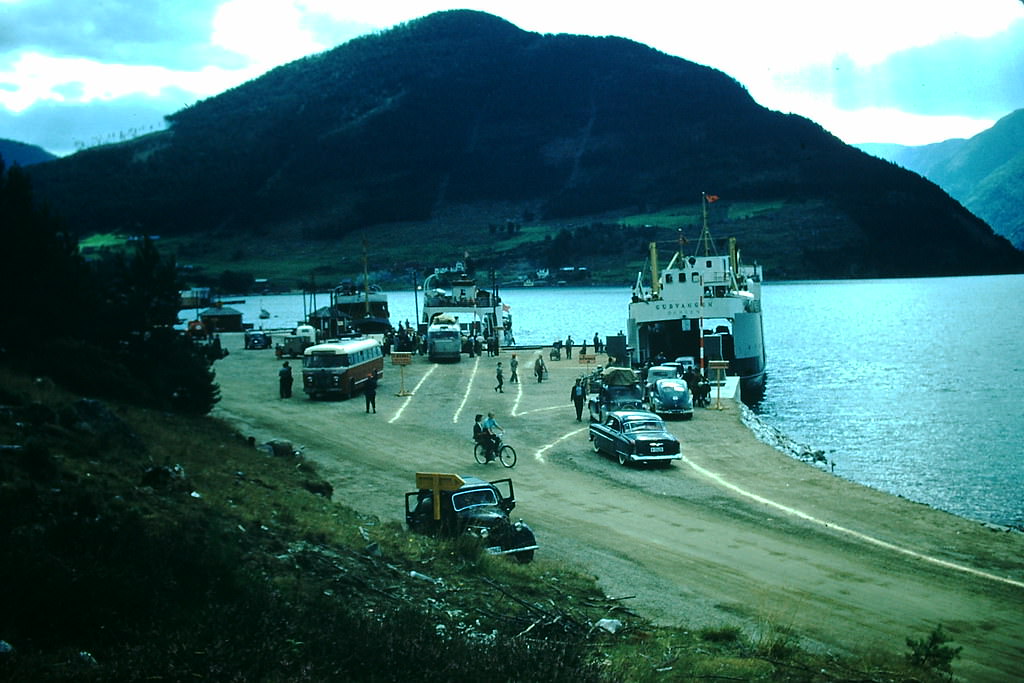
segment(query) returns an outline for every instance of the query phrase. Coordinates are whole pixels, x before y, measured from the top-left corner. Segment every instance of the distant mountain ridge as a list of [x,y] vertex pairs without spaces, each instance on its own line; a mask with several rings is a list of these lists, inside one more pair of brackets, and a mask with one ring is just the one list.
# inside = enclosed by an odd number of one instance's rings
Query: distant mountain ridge
[[1004,117],[989,129],[969,139],[955,139],[924,146],[873,144],[857,145],[860,149],[920,174],[936,183],[975,214],[990,224],[997,234],[1007,237],[1016,247],[1024,249],[1024,108]]
[[16,164],[23,167],[52,160],[59,157],[37,146],[12,140],[0,138],[0,156],[6,166],[12,166]]
[[[643,260],[621,239],[600,244],[579,227],[695,204],[705,189],[734,202],[776,207],[771,211],[719,212],[719,235],[733,234],[777,277],[800,278],[963,274],[1024,270],[1024,255],[929,182],[848,146],[806,118],[765,110],[728,75],[623,39],[529,33],[486,13],[458,10],[434,14],[278,68],[257,79],[168,116],[169,129],[123,143],[87,150],[31,169],[37,191],[84,234],[114,230],[170,236],[241,236],[251,243],[298,244],[322,239],[333,245],[386,230],[408,249],[418,246],[419,258],[471,249],[491,264],[532,258],[547,265],[588,265],[593,260]],[[514,235],[479,230],[498,215],[551,227]],[[468,228],[438,240],[454,215]]]

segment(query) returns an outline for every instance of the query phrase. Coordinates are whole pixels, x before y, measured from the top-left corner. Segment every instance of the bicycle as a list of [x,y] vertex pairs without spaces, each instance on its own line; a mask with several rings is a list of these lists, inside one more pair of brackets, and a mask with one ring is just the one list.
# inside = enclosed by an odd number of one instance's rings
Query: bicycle
[[474,448],[474,456],[476,461],[480,464],[486,464],[497,458],[505,468],[510,468],[514,467],[517,461],[517,457],[515,449],[511,446],[503,442],[499,435],[499,440],[496,446],[489,448],[484,444],[477,442]]

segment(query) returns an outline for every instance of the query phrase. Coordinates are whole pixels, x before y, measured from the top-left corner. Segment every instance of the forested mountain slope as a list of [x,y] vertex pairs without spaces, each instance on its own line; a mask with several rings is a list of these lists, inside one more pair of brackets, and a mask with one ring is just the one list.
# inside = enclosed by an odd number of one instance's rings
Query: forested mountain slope
[[[774,215],[723,215],[719,232],[740,233],[762,263],[789,277],[924,275],[1021,270],[1024,256],[930,182],[842,143],[810,120],[764,109],[728,75],[623,39],[528,33],[492,15],[470,11],[438,13],[278,68],[250,82],[168,116],[170,129],[127,142],[88,150],[31,169],[37,190],[82,233],[118,231],[164,235],[241,236],[248,240],[327,240],[332,244],[399,223],[405,244],[435,244],[439,233],[427,227],[455,215],[484,225],[500,211],[550,227],[529,239],[550,241],[565,225],[585,225],[697,203],[704,189],[735,202],[767,202],[783,208]],[[540,254],[523,240],[474,246],[476,252],[498,260],[504,250]],[[581,261],[572,253],[555,256]]]

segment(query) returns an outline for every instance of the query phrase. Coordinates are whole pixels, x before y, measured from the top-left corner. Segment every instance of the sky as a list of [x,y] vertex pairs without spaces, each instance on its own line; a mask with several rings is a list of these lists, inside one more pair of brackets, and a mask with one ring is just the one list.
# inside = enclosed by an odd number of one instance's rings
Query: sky
[[1010,112],[1024,107],[1024,0],[773,0],[634,0],[614,3],[568,0],[490,0],[459,3],[413,0],[0,0],[0,137],[33,144],[60,155],[164,128],[164,116],[252,79],[281,64],[333,48],[354,38],[445,9],[476,9],[500,16],[526,31],[626,37],[672,55],[720,69],[742,84],[763,107],[807,116],[847,143],[884,142],[917,145],[976,135]]

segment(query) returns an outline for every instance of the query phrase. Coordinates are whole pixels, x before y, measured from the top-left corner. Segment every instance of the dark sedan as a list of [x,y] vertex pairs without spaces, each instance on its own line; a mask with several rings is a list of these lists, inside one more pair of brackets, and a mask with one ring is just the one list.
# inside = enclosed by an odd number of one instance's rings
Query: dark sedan
[[650,388],[648,395],[648,402],[651,411],[662,416],[678,416],[684,419],[691,419],[694,413],[692,396],[686,381],[679,379],[657,379]]
[[616,457],[621,465],[627,465],[631,463],[664,463],[681,458],[679,441],[668,431],[661,417],[647,411],[611,411],[602,422],[590,424],[589,435],[595,452],[599,453],[603,452]]

